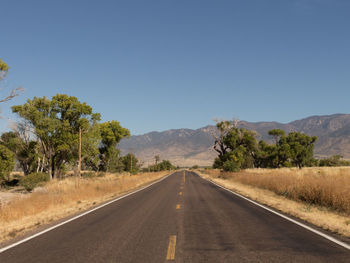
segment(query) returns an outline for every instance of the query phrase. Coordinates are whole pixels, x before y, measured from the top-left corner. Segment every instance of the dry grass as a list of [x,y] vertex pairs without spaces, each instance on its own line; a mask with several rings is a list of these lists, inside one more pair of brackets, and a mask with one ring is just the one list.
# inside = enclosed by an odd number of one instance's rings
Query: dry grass
[[50,182],[43,187],[30,194],[25,195],[21,198],[18,198],[4,205],[0,209],[0,242],[14,237],[19,234],[32,229],[40,225],[46,224],[85,209],[102,202],[111,199],[124,193],[156,180],[164,176],[170,172],[161,172],[157,173],[146,173],[132,176],[126,175],[107,174],[103,177],[95,177],[88,179],[82,179],[68,178],[63,180]]
[[237,173],[222,173],[217,170],[206,171],[202,176],[252,199],[286,213],[302,219],[330,231],[338,233],[345,236],[350,237],[350,168],[341,167],[339,168],[306,168],[301,170],[288,168],[275,170],[267,169],[250,169]]
[[236,173],[221,173],[218,171],[208,171],[214,176],[232,180],[245,184],[272,191],[277,194],[281,195],[293,200],[307,202],[305,203],[326,207],[350,215],[350,167],[339,167],[333,168],[327,167],[325,168],[308,168],[300,169],[294,168],[272,169],[249,169]]

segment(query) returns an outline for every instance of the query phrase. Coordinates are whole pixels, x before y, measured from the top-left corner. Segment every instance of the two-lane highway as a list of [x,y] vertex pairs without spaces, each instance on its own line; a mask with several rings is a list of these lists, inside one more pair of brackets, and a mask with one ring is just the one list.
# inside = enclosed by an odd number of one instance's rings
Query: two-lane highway
[[350,262],[350,251],[261,208],[216,186],[193,173],[183,171],[175,173],[162,181],[134,194],[113,203],[3,252],[0,256],[0,263],[11,262],[124,262],[231,262]]

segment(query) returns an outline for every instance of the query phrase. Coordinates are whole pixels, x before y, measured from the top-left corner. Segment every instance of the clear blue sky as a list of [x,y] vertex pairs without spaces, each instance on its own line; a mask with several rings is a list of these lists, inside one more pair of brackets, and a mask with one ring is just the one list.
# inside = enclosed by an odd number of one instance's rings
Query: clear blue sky
[[[1,105],[3,118],[0,122],[0,129],[6,129],[9,120],[15,117],[9,110],[10,105],[21,104],[28,98],[47,96],[63,93],[76,96],[102,114],[103,120],[118,120],[134,134],[173,128],[198,128],[212,123],[212,117],[228,118],[235,117],[250,121],[274,121],[287,122],[307,116],[350,112],[350,0],[178,0],[68,1],[2,0],[0,7],[1,20],[0,57],[12,67],[7,80],[0,85],[10,88],[22,85],[27,91],[10,102]],[[1,90],[0,94],[4,96],[7,90]]]

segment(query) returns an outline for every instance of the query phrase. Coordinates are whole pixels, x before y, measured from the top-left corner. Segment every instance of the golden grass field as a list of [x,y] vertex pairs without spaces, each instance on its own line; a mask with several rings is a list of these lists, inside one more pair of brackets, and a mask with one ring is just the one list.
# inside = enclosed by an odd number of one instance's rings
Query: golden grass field
[[317,167],[300,169],[294,168],[270,169],[249,169],[236,173],[228,173],[217,170],[209,170],[202,173],[203,177],[212,180],[221,185],[259,202],[312,223],[325,229],[350,237],[350,167],[321,168]]
[[152,182],[171,172],[167,171],[155,173],[145,173],[131,176],[127,175],[107,174],[102,177],[85,178],[77,179],[73,177],[67,178],[63,180],[54,180],[37,189],[32,193],[19,195],[21,196],[2,205],[0,209],[0,242],[7,240],[41,225],[46,224],[88,208],[118,196]]
[[301,169],[293,168],[271,169],[249,169],[236,173],[224,173],[218,174],[218,170],[213,173],[225,179],[231,179],[241,183],[269,190],[293,200],[302,201],[312,204],[322,206],[342,212],[346,213],[350,215],[350,167],[342,167],[330,168],[332,167],[320,168],[307,168]]

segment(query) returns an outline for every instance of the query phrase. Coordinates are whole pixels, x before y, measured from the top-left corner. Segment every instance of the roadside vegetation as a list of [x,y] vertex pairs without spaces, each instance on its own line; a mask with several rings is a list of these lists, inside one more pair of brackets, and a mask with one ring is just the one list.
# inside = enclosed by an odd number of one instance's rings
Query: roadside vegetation
[[262,140],[257,141],[257,134],[253,131],[246,129],[237,127],[237,122],[222,121],[217,123],[218,134],[215,138],[214,149],[219,155],[214,161],[213,168],[220,169],[226,171],[237,172],[242,169],[255,168],[272,168],[297,167],[300,169],[304,167],[327,166],[349,166],[350,162],[342,159],[342,156],[337,155],[324,159],[319,160],[314,157],[314,144],[317,140],[317,136],[310,136],[300,132],[293,132],[286,134],[283,130],[277,129],[271,130],[267,133],[272,137],[273,145]]
[[[12,106],[12,112],[18,116],[18,122],[13,124],[12,131],[4,132],[0,137],[0,186],[12,186],[17,183],[24,186],[42,182],[54,179],[62,179],[68,175],[67,171],[74,171],[76,175],[80,176],[80,170],[87,170],[97,172],[108,172],[117,173],[128,172],[133,175],[139,172],[142,165],[132,153],[122,156],[117,146],[122,139],[130,136],[130,130],[121,126],[117,120],[100,123],[101,115],[94,112],[91,106],[75,97],[64,94],[57,94],[51,98],[45,97],[36,97],[29,99],[22,105]],[[175,169],[171,163],[165,160],[158,164],[160,156],[157,156],[156,162],[148,171],[159,171]],[[9,68],[5,62],[0,59],[0,73],[1,79],[5,78]],[[10,175],[13,170],[23,172],[24,177],[13,180]],[[1,102],[7,101],[18,95],[14,90],[10,95],[4,98]],[[30,192],[34,187],[25,187]]]
[[155,157],[155,164],[153,165],[151,165],[144,169],[147,171],[151,171],[156,172],[160,171],[173,170],[178,169],[168,160],[162,160],[160,163],[160,157],[161,156],[157,155]]
[[9,239],[40,226],[87,209],[102,202],[106,201],[148,184],[165,176],[169,172],[163,171],[164,172],[138,174],[133,176],[109,173],[93,172],[86,172],[82,173],[82,178],[70,177],[60,180],[53,180],[40,187],[36,188],[34,192],[27,194],[17,194],[6,204],[2,204],[0,211],[0,242]]
[[221,172],[217,170],[206,171],[215,178],[235,181],[244,184],[268,190],[290,199],[304,202],[310,205],[322,206],[332,210],[350,215],[350,183],[350,169],[346,167],[339,167],[333,168],[327,167],[321,168],[316,167],[300,169],[292,168],[270,169],[247,169],[236,173],[228,172]]
[[350,237],[350,167],[350,162],[337,155],[322,159],[315,159],[314,154],[314,145],[317,140],[317,136],[309,136],[300,132],[293,132],[286,134],[283,130],[275,129],[268,132],[271,137],[271,144],[262,140],[258,142],[256,132],[238,127],[238,122],[222,121],[217,123],[218,134],[215,138],[214,148],[218,154],[213,165],[213,169],[205,169],[203,176],[217,183],[252,199],[312,223],[325,229]]
[[[12,131],[3,132],[0,136],[0,241],[10,238],[35,227],[58,219],[87,208],[127,192],[165,176],[169,170],[176,169],[169,161],[163,160],[161,163],[159,155],[154,165],[147,169],[148,173],[142,172],[142,163],[131,153],[122,157],[117,145],[122,139],[130,136],[130,131],[115,120],[100,123],[101,115],[94,112],[91,106],[75,97],[64,94],[57,94],[51,98],[45,97],[35,97],[27,100],[24,104],[13,106],[11,111],[17,115],[18,121],[12,125]],[[9,69],[8,65],[0,59],[0,80],[4,79]],[[0,103],[8,101],[19,95],[20,89],[13,89],[8,96],[0,99]]]

